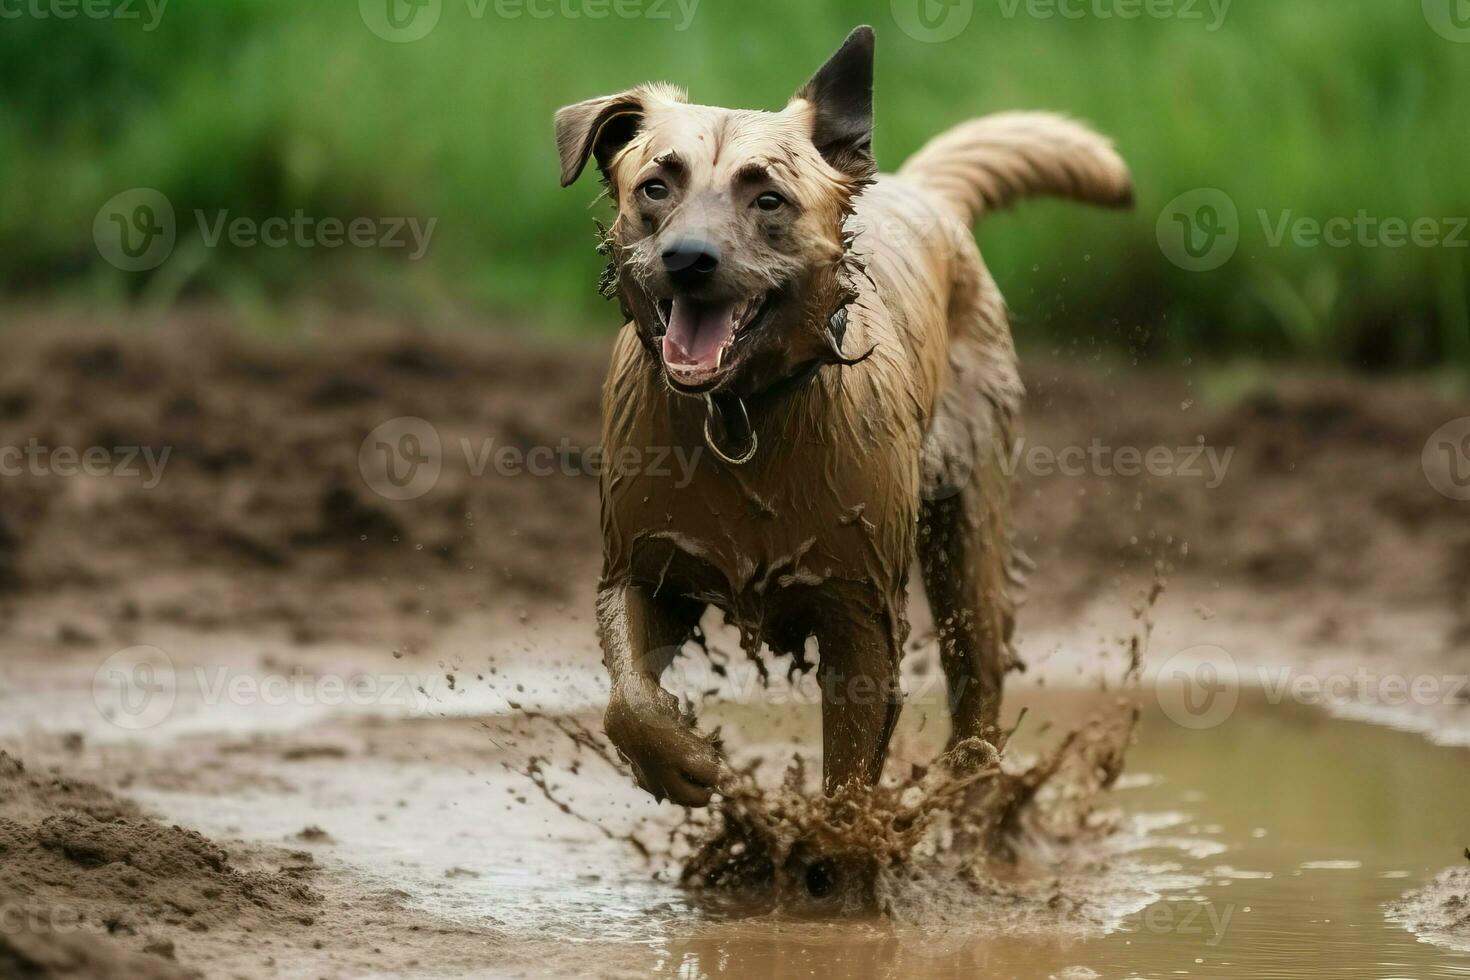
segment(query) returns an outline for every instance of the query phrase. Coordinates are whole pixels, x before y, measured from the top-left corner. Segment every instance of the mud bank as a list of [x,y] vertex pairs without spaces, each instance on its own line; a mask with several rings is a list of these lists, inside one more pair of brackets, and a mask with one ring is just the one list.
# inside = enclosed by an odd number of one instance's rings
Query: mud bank
[[[325,840],[321,830],[308,827],[278,843],[232,841],[227,846],[197,831],[160,821],[140,805],[88,781],[69,778],[51,767],[28,766],[0,751],[0,974],[6,977],[141,980],[274,975],[359,976],[369,972],[402,972],[427,967],[447,973],[468,970],[471,963],[519,961],[490,929],[453,923],[404,908],[405,894],[322,865],[310,850]],[[76,768],[95,770],[67,746],[60,751]],[[135,771],[111,773],[107,782],[131,784]]]
[[203,935],[225,929],[276,936],[312,924],[323,899],[309,884],[316,871],[309,853],[257,853],[256,858],[276,866],[274,870],[246,870],[233,863],[226,852],[196,832],[155,822],[134,805],[92,785],[60,776],[28,772],[20,761],[0,752],[0,904],[10,925],[0,943],[0,971],[7,976],[125,976],[167,978],[199,975],[175,965],[175,936],[182,932]]
[[[422,617],[427,627],[492,600],[502,607],[567,596],[595,565],[595,485],[583,454],[596,440],[600,369],[596,354],[458,334],[435,334],[346,321],[292,344],[250,340],[209,316],[148,329],[72,332],[56,322],[16,323],[6,333],[7,359],[0,371],[0,446],[15,447],[0,509],[0,582],[21,595],[102,589],[106,599],[66,635],[79,643],[109,622],[157,620],[207,628],[284,622],[305,639],[352,633],[367,594],[373,606],[392,606],[386,618]],[[395,487],[365,441],[380,425],[423,419],[424,486]],[[528,454],[538,446],[553,450],[548,462]],[[143,591],[128,588],[142,573],[151,581]],[[425,582],[441,595],[422,601]],[[383,437],[389,449],[397,445],[396,429]]]
[[[55,456],[25,457],[0,498],[0,582],[12,597],[76,595],[76,621],[56,639],[80,645],[119,622],[162,621],[209,628],[284,622],[306,641],[363,635],[365,605],[399,643],[482,607],[512,612],[585,601],[600,557],[595,486],[598,396],[608,354],[605,342],[551,348],[489,332],[425,331],[402,325],[337,320],[306,330],[290,344],[245,338],[218,314],[200,313],[104,331],[50,318],[12,318],[0,373],[0,445],[41,452],[103,450],[108,476],[66,474]],[[1470,506],[1434,490],[1421,461],[1426,441],[1446,421],[1470,415],[1470,397],[1434,396],[1417,382],[1274,375],[1196,365],[1141,371],[1034,356],[1023,359],[1028,390],[1023,438],[1014,456],[1019,541],[1038,564],[1024,626],[1073,615],[1079,604],[1166,563],[1176,582],[1251,593],[1257,620],[1290,620],[1303,639],[1372,644],[1375,617],[1386,608],[1433,614],[1427,656],[1470,649]],[[432,461],[411,486],[393,487],[364,443],[375,430]],[[424,420],[424,432],[379,429],[404,418]]]

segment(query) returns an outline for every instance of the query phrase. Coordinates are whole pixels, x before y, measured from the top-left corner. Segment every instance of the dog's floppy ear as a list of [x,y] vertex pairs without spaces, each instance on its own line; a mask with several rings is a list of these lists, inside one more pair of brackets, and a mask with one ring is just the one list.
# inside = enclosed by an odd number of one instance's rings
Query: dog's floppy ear
[[614,155],[633,138],[642,122],[644,107],[641,94],[636,89],[614,95],[589,100],[564,107],[555,114],[556,140],[561,163],[561,186],[566,187],[573,183],[583,171],[589,156],[594,156],[600,169],[605,173]]
[[806,100],[813,108],[813,142],[826,160],[837,170],[859,178],[870,177],[876,170],[872,149],[874,53],[875,37],[871,27],[861,25],[851,33],[841,47],[796,95],[795,99]]

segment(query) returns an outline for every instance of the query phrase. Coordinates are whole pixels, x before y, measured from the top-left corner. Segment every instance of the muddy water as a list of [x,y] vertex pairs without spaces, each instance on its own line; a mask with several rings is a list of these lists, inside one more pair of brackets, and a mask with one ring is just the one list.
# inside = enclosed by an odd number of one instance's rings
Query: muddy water
[[[1470,956],[1425,944],[1385,919],[1381,906],[1455,861],[1470,835],[1467,756],[1408,734],[1331,717],[1313,708],[1268,705],[1246,699],[1226,724],[1202,732],[1180,728],[1146,706],[1138,743],[1111,803],[1123,813],[1123,830],[1107,842],[1032,867],[1059,896],[1053,911],[1000,898],[958,900],[946,883],[907,898],[903,924],[873,919],[839,921],[704,899],[679,891],[671,868],[652,867],[616,837],[631,830],[652,843],[671,825],[672,807],[656,807],[613,772],[587,758],[573,772],[559,733],[471,719],[382,720],[348,727],[370,747],[347,764],[329,759],[274,765],[301,790],[279,795],[257,789],[234,795],[147,791],[144,798],[168,815],[216,834],[288,840],[308,822],[328,830],[331,841],[313,845],[322,858],[443,917],[498,926],[521,953],[506,972],[524,972],[527,958],[555,972],[775,975],[1065,977],[1470,977]],[[813,708],[712,706],[708,722],[722,722],[742,752],[781,756],[816,743],[817,716]],[[1015,743],[1022,754],[1057,738],[1041,719],[1071,725],[1085,715],[1096,695],[1032,689],[1017,700],[1031,709]],[[938,716],[909,711],[897,746],[906,758],[925,758],[944,732]],[[517,772],[528,752],[564,752],[550,784],[570,815],[542,798]]]

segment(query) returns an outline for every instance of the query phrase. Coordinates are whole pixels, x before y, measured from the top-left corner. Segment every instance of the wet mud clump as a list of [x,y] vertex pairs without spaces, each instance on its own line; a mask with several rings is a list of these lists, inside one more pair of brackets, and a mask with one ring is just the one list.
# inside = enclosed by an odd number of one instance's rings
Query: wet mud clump
[[287,925],[310,923],[321,900],[306,880],[316,870],[306,855],[293,865],[261,870],[242,870],[225,851],[198,833],[153,821],[136,806],[90,784],[53,775],[29,772],[18,760],[0,752],[0,913],[7,928],[0,930],[0,977],[175,977],[196,975],[174,963],[172,935],[240,928],[269,934]]
[[198,972],[182,968],[158,955],[147,953],[139,954],[117,948],[106,941],[87,934],[53,935],[38,933],[0,933],[0,976],[22,980],[39,980],[43,978],[60,978],[86,980],[103,977],[113,980],[183,980],[202,976]]

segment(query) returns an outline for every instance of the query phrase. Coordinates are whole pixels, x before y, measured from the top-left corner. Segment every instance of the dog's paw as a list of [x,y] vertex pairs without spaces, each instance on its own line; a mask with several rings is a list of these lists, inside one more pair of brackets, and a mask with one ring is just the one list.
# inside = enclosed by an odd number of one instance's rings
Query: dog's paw
[[680,713],[677,698],[656,685],[641,682],[635,685],[619,685],[614,688],[604,720],[606,734],[621,756],[630,766],[639,785],[659,800],[667,799],[682,806],[699,807],[707,806],[726,770],[717,739],[700,731]]

